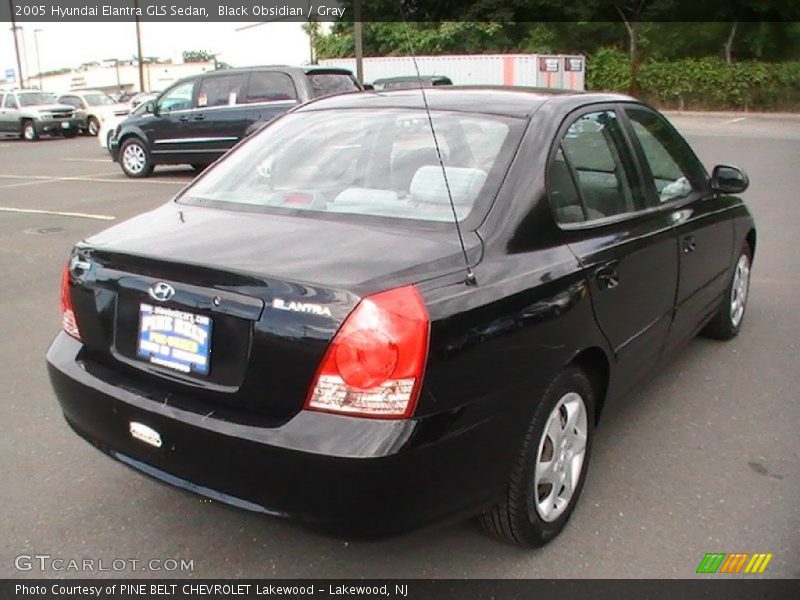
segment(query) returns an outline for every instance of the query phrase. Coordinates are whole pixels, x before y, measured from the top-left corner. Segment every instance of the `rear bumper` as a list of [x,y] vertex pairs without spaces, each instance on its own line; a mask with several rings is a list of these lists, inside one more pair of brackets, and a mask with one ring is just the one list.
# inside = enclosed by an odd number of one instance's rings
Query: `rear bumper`
[[[88,372],[81,361],[82,345],[61,332],[47,353],[49,376],[68,423],[79,434],[106,453],[135,468],[168,483],[246,509],[297,519],[338,535],[362,537],[398,533],[455,515],[475,513],[499,496],[506,480],[506,473],[490,449],[508,436],[498,429],[501,420],[483,417],[478,424],[467,425],[460,415],[435,416],[413,421],[381,421],[302,411],[279,427],[257,427],[224,421],[156,402]],[[141,422],[161,434],[162,448],[155,448],[133,438],[129,432],[130,421]]]

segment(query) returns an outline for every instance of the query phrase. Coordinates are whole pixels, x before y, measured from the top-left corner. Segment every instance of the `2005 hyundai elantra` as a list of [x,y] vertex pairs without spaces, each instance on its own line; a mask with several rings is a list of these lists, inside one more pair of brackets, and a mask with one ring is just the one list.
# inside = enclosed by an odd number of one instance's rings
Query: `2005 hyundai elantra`
[[167,204],[78,243],[64,272],[61,293],[63,328],[47,353],[50,377],[67,421],[78,434],[123,463],[169,483],[239,507],[295,518],[344,535],[390,534],[456,515],[480,515],[486,529],[527,547],[544,543],[560,533],[574,509],[586,475],[595,427],[607,405],[665,362],[700,330],[721,340],[735,337],[742,325],[756,240],[753,218],[737,195],[749,184],[737,167],[716,166],[710,176],[685,141],[658,112],[626,96],[505,89],[456,88],[342,95],[308,103],[280,118],[227,155]]

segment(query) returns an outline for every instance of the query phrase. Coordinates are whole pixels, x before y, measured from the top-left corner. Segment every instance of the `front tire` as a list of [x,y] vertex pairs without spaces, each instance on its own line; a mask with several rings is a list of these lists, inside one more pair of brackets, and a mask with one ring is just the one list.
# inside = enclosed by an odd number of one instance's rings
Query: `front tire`
[[484,530],[508,542],[527,547],[537,547],[548,543],[562,531],[574,509],[583,486],[588,465],[593,435],[595,411],[595,396],[589,377],[579,368],[571,365],[559,373],[547,387],[530,423],[514,466],[504,500],[480,517]]
[[99,121],[94,117],[89,117],[87,122],[87,126],[86,133],[90,136],[97,136],[99,132],[100,126]]
[[747,243],[745,244],[738,258],[725,294],[715,315],[701,332],[703,336],[725,341],[735,337],[740,333],[749,295],[749,288],[752,259],[752,251]]
[[119,161],[123,171],[128,177],[135,178],[143,178],[148,176],[152,173],[154,166],[144,143],[138,138],[133,137],[124,141],[120,149]]
[[27,120],[22,122],[22,138],[27,141],[36,141],[39,137],[34,125],[33,121]]

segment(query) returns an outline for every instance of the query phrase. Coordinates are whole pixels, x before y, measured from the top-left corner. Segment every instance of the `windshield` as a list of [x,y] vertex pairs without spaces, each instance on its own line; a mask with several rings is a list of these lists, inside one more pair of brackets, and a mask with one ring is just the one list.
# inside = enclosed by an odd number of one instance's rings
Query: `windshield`
[[[233,205],[266,211],[378,216],[438,222],[452,222],[453,216],[441,167],[438,160],[427,116],[424,111],[399,109],[361,110],[348,109],[292,113],[275,122],[231,154],[192,186],[179,198],[179,202],[223,207]],[[433,112],[432,116],[447,174],[447,180],[459,219],[463,221],[480,201],[490,202],[506,169],[524,123],[520,120],[486,115],[450,112]]]
[[314,97],[319,97],[327,95],[357,91],[360,89],[352,76],[348,74],[338,73],[316,73],[312,72],[307,75],[311,83]]
[[33,106],[51,104],[57,104],[57,97],[53,94],[41,92],[26,92],[17,94],[19,102],[22,106]]
[[93,106],[102,106],[113,105],[116,103],[110,97],[105,94],[98,93],[96,94],[87,94],[83,96],[84,99],[88,105]]

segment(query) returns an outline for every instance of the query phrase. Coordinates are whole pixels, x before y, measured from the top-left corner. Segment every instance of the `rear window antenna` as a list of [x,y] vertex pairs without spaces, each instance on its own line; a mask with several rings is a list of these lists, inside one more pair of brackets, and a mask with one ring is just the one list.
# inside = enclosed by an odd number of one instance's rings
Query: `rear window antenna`
[[438,160],[439,165],[441,169],[450,206],[452,213],[462,255],[464,259],[466,270],[466,275],[464,283],[469,286],[477,285],[477,280],[470,264],[457,212],[451,191],[446,169],[443,159],[427,98],[408,28],[408,23],[404,21],[404,26],[405,33],[421,94],[428,122],[432,136]]

